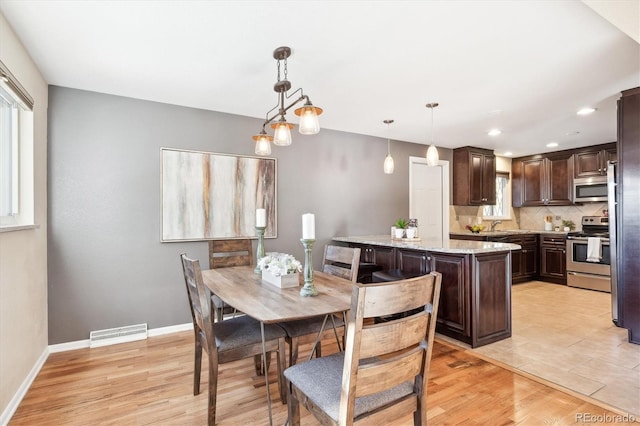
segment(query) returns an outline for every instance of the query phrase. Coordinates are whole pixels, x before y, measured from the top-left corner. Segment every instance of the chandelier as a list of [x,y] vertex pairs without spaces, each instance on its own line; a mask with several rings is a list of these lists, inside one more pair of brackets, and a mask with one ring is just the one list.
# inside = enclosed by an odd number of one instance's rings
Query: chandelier
[[[273,55],[277,62],[277,81],[274,85],[274,90],[278,95],[278,104],[268,111],[260,132],[252,137],[255,142],[255,155],[271,155],[271,142],[279,146],[286,146],[291,145],[291,129],[295,126],[287,121],[285,117],[287,111],[295,105],[304,100],[303,106],[294,110],[295,114],[300,117],[299,132],[304,135],[310,135],[317,134],[320,130],[318,115],[322,114],[323,109],[313,106],[308,96],[304,94],[301,87],[290,94],[288,92],[291,88],[291,83],[287,78],[287,59],[291,54],[291,48],[283,46],[274,50]],[[274,136],[268,135],[265,128],[269,123],[274,132]],[[299,93],[298,97],[285,107],[285,102]]]

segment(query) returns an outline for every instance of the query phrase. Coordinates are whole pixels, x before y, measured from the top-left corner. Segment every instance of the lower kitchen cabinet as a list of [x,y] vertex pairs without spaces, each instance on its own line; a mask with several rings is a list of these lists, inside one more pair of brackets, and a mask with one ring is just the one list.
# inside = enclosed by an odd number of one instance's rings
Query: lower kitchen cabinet
[[566,237],[554,234],[541,234],[540,239],[540,269],[539,276],[541,280],[566,285],[567,280],[566,269]]
[[395,248],[391,247],[371,245],[355,244],[348,244],[352,247],[356,247],[361,249],[361,254],[360,258],[362,263],[372,263],[377,265],[384,270],[396,269],[396,257]]
[[514,235],[510,236],[507,242],[517,244],[523,248],[520,250],[512,251],[512,283],[519,283],[533,279],[537,276],[538,270],[538,240],[536,234],[528,234],[524,235]]
[[436,271],[442,274],[442,282],[436,328],[438,332],[468,344],[473,348],[511,337],[511,251],[506,251],[470,254],[462,253],[440,252],[379,245],[348,242],[350,247],[359,247],[361,251],[361,262],[378,264],[385,269],[399,269],[409,275],[426,274],[432,271]]
[[396,248],[396,268],[401,270],[407,274],[407,276],[416,275],[424,275],[431,272],[431,262],[432,258],[430,254],[424,251],[400,248]]

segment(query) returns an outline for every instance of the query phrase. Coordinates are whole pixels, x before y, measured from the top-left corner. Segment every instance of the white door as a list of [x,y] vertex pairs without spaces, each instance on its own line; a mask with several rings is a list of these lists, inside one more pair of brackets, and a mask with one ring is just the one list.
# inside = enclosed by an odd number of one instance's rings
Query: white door
[[418,234],[421,239],[430,243],[441,244],[449,239],[449,161],[439,161],[436,166],[428,166],[425,158],[419,157],[410,157],[410,183],[410,197],[409,206],[410,218],[418,219]]

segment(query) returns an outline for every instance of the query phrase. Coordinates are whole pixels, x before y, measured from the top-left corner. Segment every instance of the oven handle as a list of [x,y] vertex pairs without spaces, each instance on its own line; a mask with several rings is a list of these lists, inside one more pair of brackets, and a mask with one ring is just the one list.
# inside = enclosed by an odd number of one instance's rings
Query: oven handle
[[610,280],[610,277],[608,276],[592,274],[587,274],[578,272],[568,271],[567,274],[570,275],[579,276],[596,279],[606,280]]

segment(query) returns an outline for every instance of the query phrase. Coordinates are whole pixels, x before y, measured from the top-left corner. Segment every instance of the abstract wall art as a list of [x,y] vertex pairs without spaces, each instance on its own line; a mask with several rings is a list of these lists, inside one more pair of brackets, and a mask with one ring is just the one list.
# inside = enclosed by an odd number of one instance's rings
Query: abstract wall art
[[256,209],[263,207],[266,211],[266,238],[277,238],[277,229],[276,158],[253,157],[161,148],[162,225],[161,242],[191,241],[236,238],[256,238]]

